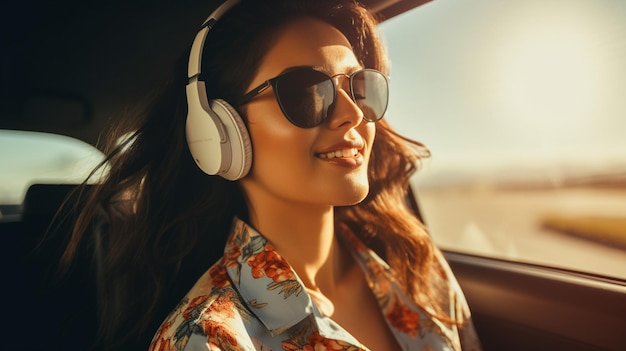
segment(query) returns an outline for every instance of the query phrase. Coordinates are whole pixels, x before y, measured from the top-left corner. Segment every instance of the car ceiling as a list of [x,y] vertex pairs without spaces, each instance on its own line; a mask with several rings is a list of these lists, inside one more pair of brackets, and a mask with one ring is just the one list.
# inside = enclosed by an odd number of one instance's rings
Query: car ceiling
[[[124,110],[140,104],[165,78],[176,60],[187,48],[198,26],[220,1],[214,0],[86,2],[23,0],[3,4],[0,18],[2,65],[0,108],[0,129],[12,129],[41,131],[69,135],[95,145],[100,134],[113,119],[123,115]],[[362,0],[364,4],[374,10],[384,19],[424,3],[429,0]]]

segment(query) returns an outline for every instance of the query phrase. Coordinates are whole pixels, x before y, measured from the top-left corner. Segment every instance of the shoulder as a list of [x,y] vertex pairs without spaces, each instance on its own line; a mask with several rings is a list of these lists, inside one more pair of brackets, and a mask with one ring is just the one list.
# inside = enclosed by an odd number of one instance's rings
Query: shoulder
[[244,323],[251,318],[248,311],[237,293],[233,288],[221,259],[204,274],[170,314],[162,324],[156,333],[150,346],[151,351],[185,350],[194,345],[203,345],[203,349],[216,350],[240,350],[249,349],[244,346],[249,342]]

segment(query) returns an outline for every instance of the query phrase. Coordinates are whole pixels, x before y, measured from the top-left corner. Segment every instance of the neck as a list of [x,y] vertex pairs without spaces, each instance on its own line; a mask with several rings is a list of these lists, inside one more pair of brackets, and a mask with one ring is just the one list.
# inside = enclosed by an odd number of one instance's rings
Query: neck
[[296,272],[307,288],[319,291],[332,291],[343,270],[342,256],[340,250],[340,246],[334,236],[334,215],[332,206],[315,206],[307,204],[284,203],[277,201],[272,203],[265,203],[261,206],[250,206],[250,224],[266,237],[272,244],[280,255],[284,257]]

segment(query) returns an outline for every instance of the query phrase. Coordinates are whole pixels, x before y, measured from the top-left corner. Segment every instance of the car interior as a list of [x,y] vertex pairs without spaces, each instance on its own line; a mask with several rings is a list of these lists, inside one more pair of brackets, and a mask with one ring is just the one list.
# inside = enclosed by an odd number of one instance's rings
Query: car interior
[[[97,149],[109,125],[149,99],[157,86],[168,79],[176,60],[185,54],[199,25],[219,2],[215,0],[107,2],[101,3],[29,0],[2,5],[2,81],[0,101],[0,131],[41,132],[73,138]],[[600,274],[443,248],[444,252],[468,300],[476,329],[484,350],[570,350],[575,351],[626,350],[626,279],[609,274]],[[97,316],[96,299],[99,256],[97,246],[80,248],[77,262],[64,274],[58,271],[57,262],[81,206],[82,195],[74,191],[82,181],[58,181],[34,177],[17,202],[0,203],[0,226],[5,299],[9,311],[5,315],[5,339],[1,348],[9,350],[97,350]],[[361,0],[379,15],[383,23],[441,0]],[[418,184],[414,184],[407,196],[417,215],[429,226],[428,212],[422,206]],[[200,273],[191,269],[171,297],[173,306]],[[1,144],[6,155],[17,154],[17,144]],[[96,244],[104,226],[95,224],[91,231]],[[150,339],[151,334],[140,337],[142,343]],[[141,349],[142,345],[129,345],[129,349]],[[9,171],[6,162],[0,173]],[[91,185],[80,190],[88,193]]]

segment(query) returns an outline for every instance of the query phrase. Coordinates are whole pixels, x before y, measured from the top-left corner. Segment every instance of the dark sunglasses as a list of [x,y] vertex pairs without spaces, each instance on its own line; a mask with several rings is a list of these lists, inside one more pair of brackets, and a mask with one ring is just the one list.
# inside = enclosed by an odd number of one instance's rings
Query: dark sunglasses
[[389,91],[387,77],[379,71],[372,69],[362,69],[351,74],[341,74],[330,76],[322,72],[309,67],[303,67],[288,71],[266,81],[246,94],[238,101],[237,106],[245,105],[253,98],[271,86],[275,96],[283,113],[292,124],[302,128],[311,128],[322,124],[332,113],[335,105],[337,89],[333,78],[344,75],[349,79],[350,95],[352,99],[362,111],[366,121],[375,122],[382,118],[387,108]]

